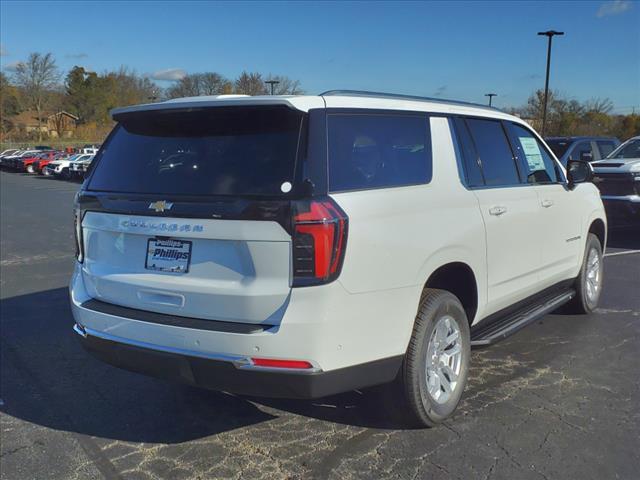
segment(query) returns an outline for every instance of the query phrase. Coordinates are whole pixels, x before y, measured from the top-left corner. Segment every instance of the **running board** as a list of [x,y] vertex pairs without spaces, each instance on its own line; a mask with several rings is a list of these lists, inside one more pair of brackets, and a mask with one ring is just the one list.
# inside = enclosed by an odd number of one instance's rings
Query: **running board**
[[484,325],[480,325],[471,331],[471,347],[481,347],[490,345],[510,336],[526,326],[532,323],[566,303],[574,297],[576,293],[574,289],[569,289],[561,292],[548,295],[532,305],[531,304],[503,317]]

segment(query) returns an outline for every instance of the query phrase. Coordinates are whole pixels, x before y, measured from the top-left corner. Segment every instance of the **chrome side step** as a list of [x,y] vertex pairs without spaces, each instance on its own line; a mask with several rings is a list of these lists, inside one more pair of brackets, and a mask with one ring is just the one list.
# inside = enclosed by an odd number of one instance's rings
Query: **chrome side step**
[[526,306],[512,313],[483,325],[479,325],[471,330],[471,347],[481,347],[490,345],[510,336],[526,326],[532,323],[566,303],[570,301],[576,294],[575,289],[569,289],[559,293],[551,294],[545,297],[531,305]]

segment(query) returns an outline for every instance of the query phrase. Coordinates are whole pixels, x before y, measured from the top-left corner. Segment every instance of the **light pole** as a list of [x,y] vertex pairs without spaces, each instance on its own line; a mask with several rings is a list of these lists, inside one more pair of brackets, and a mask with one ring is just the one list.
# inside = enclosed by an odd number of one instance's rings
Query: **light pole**
[[552,40],[553,36],[558,35],[564,35],[564,32],[550,30],[543,32],[536,33],[540,36],[547,36],[548,38],[547,62],[546,69],[546,75],[544,96],[543,109],[543,113],[542,128],[541,132],[543,137],[545,136],[546,122],[547,110],[548,92],[549,84],[550,64],[551,52]]
[[270,85],[270,94],[273,95],[274,95],[274,86],[280,83],[280,81],[274,80],[268,80],[264,82]]
[[492,98],[498,95],[494,93],[488,93],[484,95],[487,97],[489,97],[489,107],[493,106],[492,105]]

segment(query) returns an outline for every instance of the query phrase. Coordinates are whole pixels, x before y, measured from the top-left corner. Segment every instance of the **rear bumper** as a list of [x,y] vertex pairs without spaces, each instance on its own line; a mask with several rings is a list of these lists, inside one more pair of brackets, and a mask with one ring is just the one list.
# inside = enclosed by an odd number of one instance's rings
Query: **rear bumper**
[[[414,313],[401,311],[409,305],[414,294],[411,289],[350,296],[338,282],[316,287],[293,289],[290,302],[279,325],[252,324],[250,330],[243,324],[169,316],[96,302],[87,293],[80,264],[77,264],[70,286],[71,308],[82,342],[93,355],[109,363],[125,369],[164,378],[168,378],[211,389],[256,396],[299,398],[315,398],[393,381],[400,368],[410,332]],[[255,366],[251,357],[308,361],[314,368],[302,370]],[[389,328],[389,319],[393,319],[394,328]],[[406,326],[400,321],[406,317]]]
[[240,357],[235,358],[231,357],[209,358],[181,353],[155,350],[103,338],[90,330],[82,328],[76,325],[74,329],[78,334],[85,349],[98,359],[117,367],[159,378],[188,384],[204,388],[244,395],[280,398],[295,398],[306,399],[319,398],[355,389],[387,382],[394,379],[402,363],[402,356],[380,360],[327,372],[317,370],[296,372],[290,371],[278,372],[271,370],[247,369]]

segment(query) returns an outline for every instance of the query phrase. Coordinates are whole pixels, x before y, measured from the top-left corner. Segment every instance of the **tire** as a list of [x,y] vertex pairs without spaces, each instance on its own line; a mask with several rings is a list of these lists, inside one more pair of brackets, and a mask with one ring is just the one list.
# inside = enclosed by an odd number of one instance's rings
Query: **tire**
[[[406,402],[408,416],[407,420],[414,425],[432,427],[448,418],[456,408],[466,385],[470,355],[470,337],[469,326],[466,314],[458,298],[448,291],[427,288],[423,294],[412,334],[399,377],[399,386]],[[457,332],[457,340],[441,343],[447,334],[451,337]],[[450,380],[457,371],[457,376],[454,386],[447,391],[446,385],[452,386]],[[450,357],[455,349],[460,353]],[[444,355],[446,360],[440,364]]]
[[604,268],[602,247],[597,236],[591,233],[588,233],[583,261],[578,277],[576,278],[574,287],[576,291],[576,295],[567,305],[566,311],[569,313],[580,314],[587,314],[593,312],[597,306],[602,291],[603,275],[603,266]]
[[61,172],[61,177],[66,180],[72,179],[71,178],[71,174],[69,169],[67,168],[63,168]]
[[34,173],[34,169],[33,165],[29,164],[31,165],[28,165],[26,169],[27,173],[33,174]]

